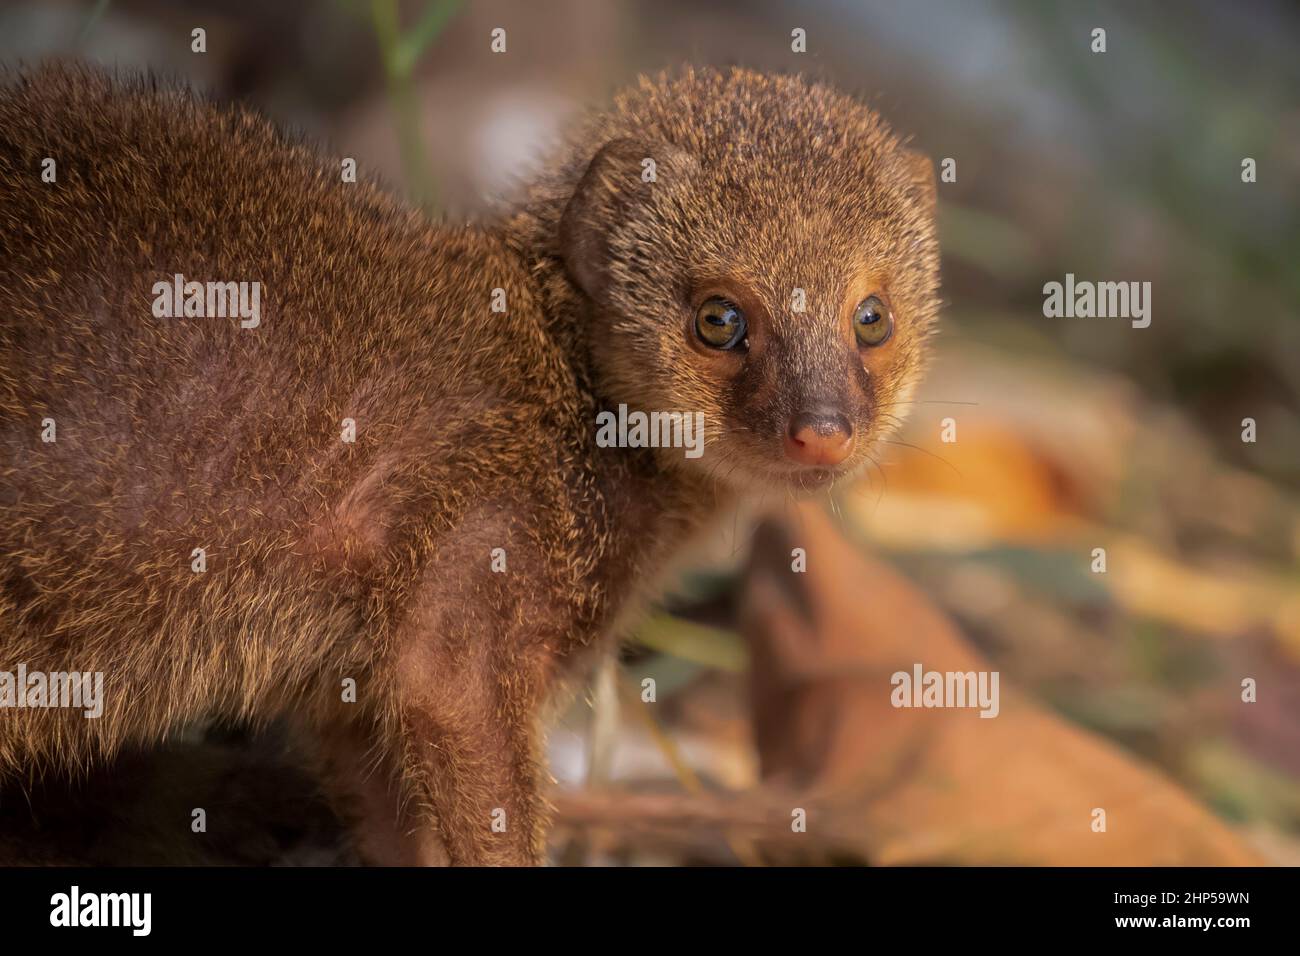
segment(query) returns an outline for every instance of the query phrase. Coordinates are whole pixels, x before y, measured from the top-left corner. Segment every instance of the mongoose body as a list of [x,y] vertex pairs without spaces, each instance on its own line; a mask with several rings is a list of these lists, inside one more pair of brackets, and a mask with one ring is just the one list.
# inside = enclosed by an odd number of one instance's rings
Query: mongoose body
[[[0,97],[0,623],[0,671],[103,673],[103,715],[93,719],[72,708],[0,708],[0,775],[82,766],[128,742],[156,741],[191,720],[287,718],[314,738],[369,860],[525,864],[542,859],[545,817],[536,726],[539,710],[588,649],[598,653],[681,543],[727,500],[751,490],[816,491],[863,466],[871,444],[904,410],[937,306],[931,172],[867,109],[822,87],[740,71],[648,80],[577,131],[567,153],[499,220],[464,227],[434,223],[253,117],[167,88],[67,66],[8,77]],[[607,447],[597,441],[597,414],[616,407],[704,414],[707,440],[698,462],[677,448]],[[163,304],[189,283],[258,283],[256,320]],[[881,322],[886,307],[893,334],[864,336],[853,323]]]

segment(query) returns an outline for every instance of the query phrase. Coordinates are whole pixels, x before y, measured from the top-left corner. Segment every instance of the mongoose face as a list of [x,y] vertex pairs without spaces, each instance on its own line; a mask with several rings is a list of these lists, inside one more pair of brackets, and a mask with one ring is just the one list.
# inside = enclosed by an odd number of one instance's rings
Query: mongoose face
[[924,346],[937,313],[938,255],[934,221],[934,182],[930,160],[905,148],[875,112],[845,96],[801,80],[736,71],[696,73],[649,82],[621,98],[594,133],[604,144],[577,185],[560,232],[567,268],[592,305],[591,349],[605,398],[647,411],[701,411],[705,417],[705,453],[695,462],[669,450],[663,457],[735,486],[813,491],[859,469],[870,459],[872,444],[901,419],[923,363]]

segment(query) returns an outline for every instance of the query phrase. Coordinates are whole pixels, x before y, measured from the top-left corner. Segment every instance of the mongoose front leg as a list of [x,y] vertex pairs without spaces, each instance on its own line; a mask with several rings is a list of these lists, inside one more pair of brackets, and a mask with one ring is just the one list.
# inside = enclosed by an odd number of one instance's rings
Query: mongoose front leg
[[[421,832],[416,835],[418,846],[442,845],[452,865],[540,865],[544,859],[545,808],[539,793],[540,768],[534,710],[538,671],[519,657],[507,640],[452,643],[459,648],[454,658],[417,646],[400,655],[398,721],[404,758],[403,775],[411,811],[422,821]],[[429,833],[436,832],[438,841],[429,841]]]

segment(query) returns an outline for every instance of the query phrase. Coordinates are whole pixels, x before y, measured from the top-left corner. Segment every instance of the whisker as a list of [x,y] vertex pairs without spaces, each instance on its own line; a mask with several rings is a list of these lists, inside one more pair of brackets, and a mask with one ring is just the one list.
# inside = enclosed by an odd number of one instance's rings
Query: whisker
[[867,459],[881,475],[882,483],[881,489],[877,494],[876,499],[873,505],[872,514],[873,518],[880,504],[887,489],[887,475],[881,463],[877,461],[873,455],[868,454]]
[[981,404],[980,402],[970,401],[946,400],[905,400],[896,402],[884,403],[876,407],[882,408],[897,405],[920,404],[940,404],[955,405],[976,406]]
[[947,467],[951,468],[958,477],[964,480],[964,475],[959,468],[942,456],[921,447],[905,442],[897,440],[881,438],[879,441],[893,445],[898,445],[912,449],[927,455],[945,464]]

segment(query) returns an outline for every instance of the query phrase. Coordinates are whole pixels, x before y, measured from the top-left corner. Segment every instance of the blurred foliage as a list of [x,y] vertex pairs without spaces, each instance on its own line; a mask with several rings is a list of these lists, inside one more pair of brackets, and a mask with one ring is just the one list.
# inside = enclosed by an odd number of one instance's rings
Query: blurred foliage
[[438,37],[461,5],[461,0],[429,0],[416,24],[404,33],[400,26],[397,0],[370,0],[370,15],[375,35],[380,47],[390,101],[398,131],[405,175],[412,198],[427,208],[436,204],[436,194],[423,144],[414,78],[416,67],[422,54]]

